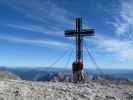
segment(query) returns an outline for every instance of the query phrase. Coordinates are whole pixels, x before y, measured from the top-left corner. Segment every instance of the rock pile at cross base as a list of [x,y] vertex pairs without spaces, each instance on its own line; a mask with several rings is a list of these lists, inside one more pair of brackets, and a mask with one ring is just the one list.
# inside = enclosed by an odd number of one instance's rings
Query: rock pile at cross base
[[133,85],[125,83],[127,84],[119,83],[119,84],[103,81],[102,83],[100,82],[93,82],[91,81],[86,83],[80,84],[81,83],[77,84],[64,82],[36,82],[20,80],[11,80],[3,79],[5,80],[0,80],[0,100],[133,100]]

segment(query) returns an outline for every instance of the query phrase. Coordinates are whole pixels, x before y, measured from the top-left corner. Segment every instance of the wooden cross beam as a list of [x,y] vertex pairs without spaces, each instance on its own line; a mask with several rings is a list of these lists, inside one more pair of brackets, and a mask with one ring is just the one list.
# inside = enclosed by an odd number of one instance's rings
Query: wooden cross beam
[[65,32],[65,36],[68,37],[76,37],[78,33],[79,34],[81,35],[79,36],[94,36],[94,29],[82,29],[82,31],[80,33],[75,30],[66,30]]

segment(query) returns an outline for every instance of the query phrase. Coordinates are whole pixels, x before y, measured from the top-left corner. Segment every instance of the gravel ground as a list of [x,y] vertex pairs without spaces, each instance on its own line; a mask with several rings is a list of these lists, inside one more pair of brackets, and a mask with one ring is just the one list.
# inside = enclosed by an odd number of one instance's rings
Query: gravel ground
[[90,81],[86,83],[80,83],[76,84],[72,83],[68,83],[64,82],[65,83],[59,82],[35,82],[20,80],[0,80],[0,100],[133,100],[133,85],[131,84],[126,83],[126,84],[121,83],[117,84],[112,82],[105,81],[99,82],[94,82]]

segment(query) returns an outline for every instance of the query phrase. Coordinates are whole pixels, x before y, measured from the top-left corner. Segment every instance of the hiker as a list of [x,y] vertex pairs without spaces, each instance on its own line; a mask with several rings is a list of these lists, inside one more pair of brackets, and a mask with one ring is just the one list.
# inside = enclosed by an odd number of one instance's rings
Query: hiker
[[78,69],[76,61],[75,63],[74,61],[72,66],[73,76],[73,81],[76,82],[78,81]]
[[83,63],[81,62],[74,62],[72,66],[73,76],[73,81],[75,82],[82,81],[84,79],[83,70]]
[[80,79],[81,81],[84,80],[83,67],[83,63],[81,62],[79,62],[79,69]]

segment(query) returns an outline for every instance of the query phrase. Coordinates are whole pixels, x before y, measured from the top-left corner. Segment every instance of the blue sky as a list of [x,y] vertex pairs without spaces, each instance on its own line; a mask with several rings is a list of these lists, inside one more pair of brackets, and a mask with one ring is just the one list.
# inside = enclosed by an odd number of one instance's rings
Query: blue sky
[[[101,68],[133,69],[133,61],[132,63],[133,55],[133,11],[132,13],[133,5],[132,7],[133,0],[113,0],[107,1],[109,0],[63,0],[59,1],[55,0],[1,0],[0,3],[0,66],[20,67],[24,66],[31,67],[38,67],[42,66],[45,67],[54,62],[59,57],[63,54],[67,52],[66,56],[62,58],[62,60],[53,67],[66,67],[71,68],[71,63],[73,62],[75,55],[73,38],[68,38],[64,37],[64,30],[70,29],[74,29],[75,27],[74,19],[77,17],[82,16],[83,20],[84,28],[92,28],[96,29],[96,36],[90,37],[84,39],[87,45],[87,46]],[[85,68],[94,68],[94,66],[89,58],[89,57],[84,49]],[[69,64],[66,66],[68,59],[70,59]]]

